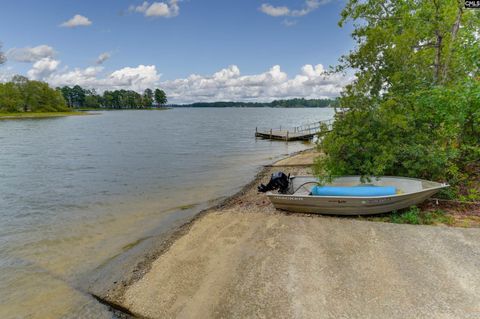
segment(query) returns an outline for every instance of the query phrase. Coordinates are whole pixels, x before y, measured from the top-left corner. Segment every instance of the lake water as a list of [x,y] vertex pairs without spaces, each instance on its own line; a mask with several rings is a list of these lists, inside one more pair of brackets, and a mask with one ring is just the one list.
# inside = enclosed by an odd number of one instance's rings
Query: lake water
[[312,146],[301,142],[275,142],[254,139],[255,127],[293,126],[333,117],[333,109],[209,108],[179,108],[163,111],[122,111],[102,112],[97,115],[35,120],[16,120],[0,121],[0,318],[111,318],[111,313],[82,290],[79,283],[95,269],[162,225],[168,227],[183,222],[197,212],[223,197],[232,195],[251,179],[261,166],[289,153],[301,150]]

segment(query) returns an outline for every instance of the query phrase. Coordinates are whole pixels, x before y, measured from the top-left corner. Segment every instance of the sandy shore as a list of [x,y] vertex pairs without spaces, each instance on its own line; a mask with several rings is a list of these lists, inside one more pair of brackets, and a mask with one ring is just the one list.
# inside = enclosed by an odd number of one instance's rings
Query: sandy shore
[[425,318],[480,318],[480,230],[424,226],[399,225],[313,215],[293,214],[276,211],[265,196],[256,192],[258,181],[267,182],[271,172],[281,170],[294,174],[307,174],[313,155],[307,153],[291,158],[263,170],[256,180],[222,206],[211,209],[177,231],[159,252],[142,261],[128,278],[97,295],[138,317],[157,318],[390,318],[420,317]]

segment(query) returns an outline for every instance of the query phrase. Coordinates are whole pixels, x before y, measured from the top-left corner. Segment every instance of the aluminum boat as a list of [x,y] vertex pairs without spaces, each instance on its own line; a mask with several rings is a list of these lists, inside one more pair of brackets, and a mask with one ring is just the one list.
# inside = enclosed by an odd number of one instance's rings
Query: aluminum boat
[[400,177],[375,177],[366,183],[362,183],[360,176],[346,176],[337,178],[325,186],[359,186],[363,185],[378,186],[393,186],[397,189],[395,195],[379,196],[315,196],[311,195],[311,188],[319,184],[317,179],[313,176],[297,176],[290,178],[288,189],[284,194],[273,192],[268,192],[267,195],[275,207],[275,208],[288,211],[339,215],[367,215],[384,213],[401,209],[421,203],[436,193],[443,188],[449,187],[448,184],[440,183],[419,179]]

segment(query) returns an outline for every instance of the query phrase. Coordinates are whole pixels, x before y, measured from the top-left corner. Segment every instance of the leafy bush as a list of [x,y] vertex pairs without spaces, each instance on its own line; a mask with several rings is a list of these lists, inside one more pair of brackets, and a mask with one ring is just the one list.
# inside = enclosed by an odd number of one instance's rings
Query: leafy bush
[[464,168],[480,158],[480,84],[477,80],[451,88],[439,87],[406,94],[400,99],[386,95],[376,109],[353,109],[335,122],[333,131],[320,141],[320,147],[326,156],[317,160],[316,172],[324,179],[336,175],[360,174],[366,176],[396,175],[447,181],[454,184],[465,179]]

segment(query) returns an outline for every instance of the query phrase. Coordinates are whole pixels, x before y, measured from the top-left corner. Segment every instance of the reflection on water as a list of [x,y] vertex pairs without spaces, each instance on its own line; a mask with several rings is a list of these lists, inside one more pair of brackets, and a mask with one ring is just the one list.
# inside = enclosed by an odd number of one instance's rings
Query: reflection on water
[[280,156],[312,146],[301,142],[290,143],[256,140],[253,136],[256,127],[292,126],[312,121],[330,118],[334,111],[330,109],[272,109],[268,108],[202,109],[185,108],[165,111],[128,111],[104,112],[99,115],[37,120],[1,121],[0,127],[0,318],[24,317],[41,318],[77,317],[98,318],[111,318],[105,308],[79,289],[79,283],[94,269],[109,259],[127,249],[163,224],[180,221],[192,215],[183,212],[186,208],[203,209],[211,200],[232,194],[250,180],[260,165],[268,163]]

